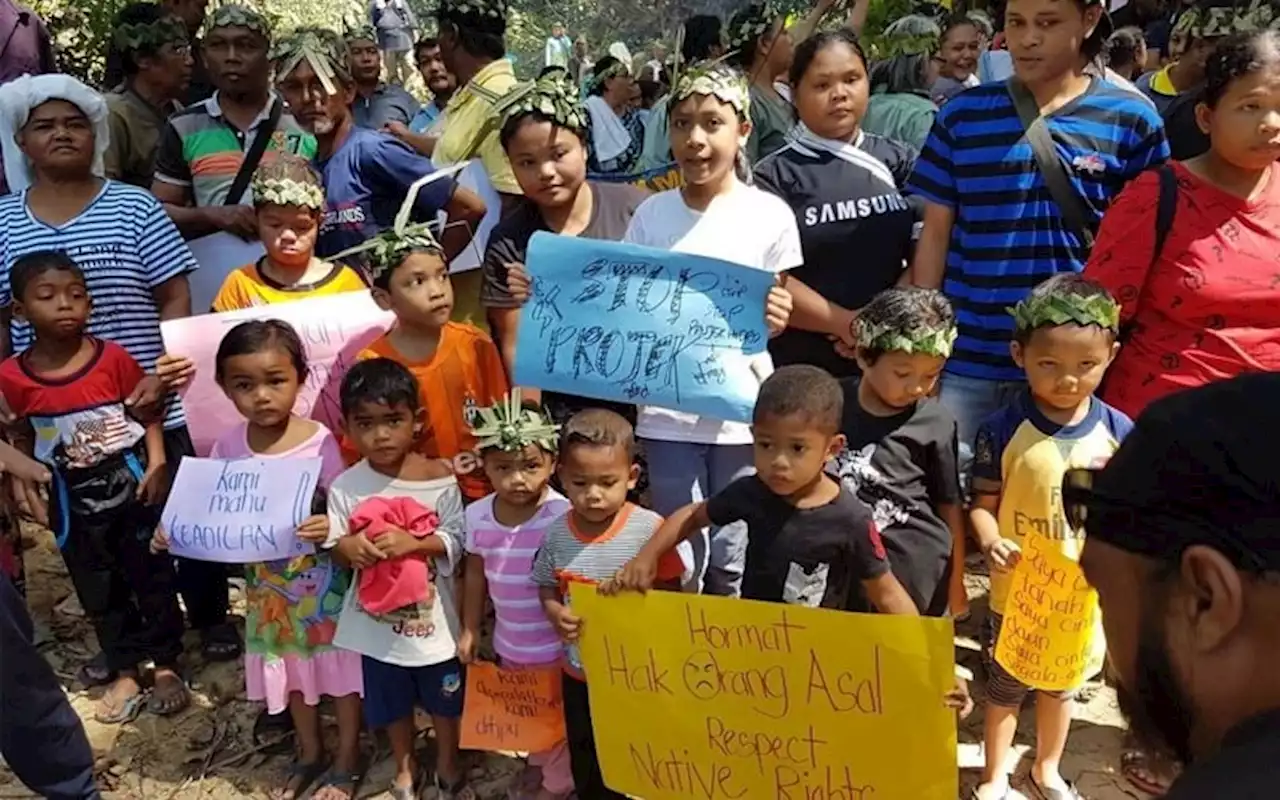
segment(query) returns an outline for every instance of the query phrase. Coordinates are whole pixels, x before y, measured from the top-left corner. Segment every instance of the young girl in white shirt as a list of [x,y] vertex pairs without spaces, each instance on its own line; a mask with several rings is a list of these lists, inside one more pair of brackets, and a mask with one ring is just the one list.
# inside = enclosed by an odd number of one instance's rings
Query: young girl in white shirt
[[[802,251],[794,214],[782,200],[745,183],[746,167],[743,149],[751,131],[748,84],[741,74],[723,65],[695,66],[679,78],[671,96],[668,117],[671,150],[682,171],[685,186],[654,195],[640,205],[632,219],[624,241],[690,254],[710,257],[780,274],[802,264]],[[636,433],[643,441],[648,460],[652,506],[659,514],[668,515],[691,502],[704,501],[753,469],[751,431],[746,423],[722,420],[653,406],[641,406]],[[704,579],[706,593],[736,596],[741,579],[746,529],[737,524],[692,541],[695,569]],[[771,336],[785,328],[791,312],[791,294],[780,283],[769,292],[765,313]],[[773,369],[767,351],[743,361],[761,383]]]

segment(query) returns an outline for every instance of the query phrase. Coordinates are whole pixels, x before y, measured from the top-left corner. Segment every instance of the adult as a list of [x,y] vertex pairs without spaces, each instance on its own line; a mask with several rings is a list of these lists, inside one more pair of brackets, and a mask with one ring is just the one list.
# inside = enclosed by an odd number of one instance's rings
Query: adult
[[789,71],[793,54],[792,38],[786,28],[786,17],[767,2],[751,3],[732,17],[729,24],[729,60],[743,71],[750,82],[751,131],[745,149],[748,164],[753,164],[782,146],[795,123],[795,114],[791,103],[779,93],[774,84]]
[[938,75],[931,88],[932,100],[940,106],[957,93],[980,83],[976,71],[980,49],[981,33],[977,23],[967,15],[955,14],[948,18],[942,26],[935,57]]
[[1131,82],[1138,80],[1144,70],[1147,54],[1146,44],[1140,29],[1134,25],[1115,30],[1108,39],[1104,51],[1104,58],[1107,67]]
[[[941,108],[909,182],[909,190],[925,201],[923,227],[912,264],[912,282],[927,288],[943,289],[956,309],[959,335],[942,381],[942,400],[958,419],[962,465],[970,461],[978,424],[1024,386],[1024,375],[1009,355],[1013,321],[1006,309],[1044,280],[1059,272],[1081,271],[1102,213],[1129,180],[1169,156],[1158,113],[1143,97],[1094,76],[1088,70],[1110,32],[1100,0],[1076,0],[1062,4],[1058,24],[1046,27],[1036,24],[1037,0],[1007,0],[1005,29],[1018,83],[986,83],[955,96]],[[1023,88],[1027,113],[1042,117],[1059,156],[1071,166],[1067,191],[1050,190],[1026,135],[1009,87]]]
[[872,66],[870,78],[870,95],[865,116],[861,122],[862,130],[904,143],[918,149],[924,145],[937,113],[937,107],[931,97],[931,88],[937,73],[937,61],[927,53],[913,53],[894,56]]
[[[22,352],[34,337],[29,323],[13,318],[8,272],[16,259],[39,250],[63,250],[84,271],[93,306],[87,333],[120,344],[149,373],[164,350],[159,323],[191,315],[191,302],[187,275],[197,267],[181,236],[156,199],[144,190],[103,178],[103,158],[108,136],[106,104],[97,93],[67,75],[24,77],[0,87],[0,146],[14,193],[0,199],[0,217],[7,222],[0,230],[0,357]],[[178,558],[178,581],[192,627],[200,630],[206,659],[230,659],[239,656],[238,633],[226,620],[228,597],[224,569],[217,565]],[[193,453],[181,404],[171,395],[164,410],[164,440],[168,466],[175,471],[182,457]],[[157,670],[156,704],[168,712],[181,706],[188,697],[182,679],[170,670]],[[150,375],[125,402],[131,406],[162,406],[158,380]],[[97,657],[81,672],[81,679],[91,684],[112,682],[116,678]],[[117,710],[131,698],[108,693],[103,707]],[[116,687],[127,691],[129,681],[118,681]]]
[[4,713],[0,718],[0,753],[21,782],[42,797],[58,800],[99,800],[100,796],[94,781],[94,756],[81,722],[53,670],[34,642],[33,624],[22,596],[7,576],[0,574],[0,697]]
[[408,126],[420,109],[420,102],[399,85],[382,81],[383,58],[378,41],[379,32],[367,26],[347,31],[345,39],[349,60],[348,72],[353,80],[356,92],[351,104],[352,117],[358,127],[381,130],[392,125]]
[[585,36],[580,36],[574,42],[572,61],[568,69],[569,73],[580,86],[589,77],[594,61],[591,59],[587,40]]
[[[179,99],[182,106],[204,101],[212,95],[215,89],[211,82],[201,54],[199,34],[206,18],[206,12],[209,0],[159,0],[159,8],[165,15],[175,17],[180,20],[186,28],[187,40],[191,48],[193,59],[191,75],[184,95]],[[122,54],[113,41],[106,53],[103,87],[109,91],[118,91],[125,81],[126,77]]]
[[789,143],[757,163],[754,173],[756,185],[782,198],[795,214],[803,252],[803,264],[789,271],[793,309],[788,329],[768,343],[775,366],[803,363],[817,365],[839,378],[859,374],[856,362],[836,352],[830,339],[853,343],[852,325],[858,309],[901,278],[911,251],[916,213],[900,192],[911,172],[916,152],[896,141],[863,132],[859,126],[868,104],[867,64],[855,33],[844,28],[818,34],[800,45],[791,68],[790,80],[800,120]]
[[546,40],[544,48],[544,68],[551,67],[568,68],[572,57],[572,41],[566,33],[565,27],[562,22],[557,22],[552,25],[551,34]]
[[185,25],[178,18],[168,15],[156,4],[139,2],[128,5],[118,14],[113,34],[113,43],[119,55],[124,77],[123,87],[106,96],[110,134],[104,162],[107,177],[146,189],[151,187],[160,137],[168,117],[182,109],[180,99],[186,95],[194,63]]
[[[664,70],[666,68],[667,52],[666,46],[660,42],[655,42],[652,47],[652,58],[644,65],[644,69],[648,71],[650,80],[660,81]],[[641,78],[646,77],[642,72]]]
[[1096,590],[1121,707],[1135,735],[1151,749],[1187,765],[1166,796],[1167,800],[1254,800],[1273,797],[1280,782],[1280,687],[1275,666],[1280,654],[1280,634],[1274,621],[1280,613],[1280,550],[1275,545],[1275,522],[1280,516],[1274,416],[1280,401],[1280,375],[1264,374],[1241,377],[1166,397],[1149,406],[1105,469],[1069,471],[1062,490],[1067,519],[1088,531],[1079,565]]
[[[698,14],[690,17],[685,22],[680,57],[684,66],[720,58],[725,52],[721,19],[713,15]],[[655,105],[646,126],[641,156],[637,166],[640,171],[647,171],[670,165],[673,161],[668,128],[668,112],[669,96],[663,96]]]
[[[192,238],[224,230],[247,240],[256,238],[256,221],[246,186],[255,165],[245,163],[259,137],[267,137],[264,156],[283,151],[309,158],[315,154],[315,142],[283,108],[283,101],[271,91],[269,58],[270,32],[266,18],[248,7],[231,4],[215,9],[200,48],[216,90],[211,97],[172,116],[166,124],[157,153],[152,189],[184,235]],[[238,196],[231,197],[232,188],[239,189]]]
[[[522,274],[529,240],[536,231],[547,231],[566,236],[621,241],[633,214],[647,193],[629,184],[588,182],[587,113],[580,100],[576,84],[565,72],[556,71],[514,91],[504,101],[504,122],[500,134],[523,192],[521,201],[492,231],[483,266],[482,300],[492,332],[509,374],[513,374],[521,303],[508,288],[508,274],[514,270]],[[569,416],[562,397],[546,393],[544,402],[561,422]]]
[[432,95],[431,100],[421,108],[409,125],[409,131],[418,134],[427,133],[443,115],[445,109],[457,89],[457,78],[446,69],[442,58],[438,41],[433,37],[420,40],[415,47],[415,61],[422,78]]
[[370,21],[376,33],[376,44],[386,69],[386,81],[401,86],[408,80],[410,73],[406,59],[414,44],[414,33],[418,26],[413,10],[407,0],[371,0],[369,7]]
[[[332,32],[304,28],[283,39],[276,50],[274,68],[280,90],[304,127],[316,136],[317,148],[314,165],[321,175],[326,194],[326,209],[316,246],[316,256],[330,259],[390,228],[409,188],[416,180],[437,170],[431,161],[387,133],[356,127],[349,104],[356,90],[340,40]],[[466,224],[449,227],[440,238],[447,258],[452,258],[471,241],[472,232],[486,211],[482,200],[447,177],[422,186],[415,203],[414,220],[433,221],[441,211]]]
[[589,131],[589,171],[595,174],[626,174],[634,171],[643,143],[644,126],[636,110],[631,104],[635,83],[627,66],[612,56],[605,56],[594,64],[589,91],[584,105],[588,115]]
[[[1212,144],[1207,154],[1165,166],[1177,186],[1153,171],[1136,178],[1118,197],[1104,219],[1085,274],[1110,289],[1122,304],[1122,320],[1130,334],[1109,371],[1102,398],[1135,419],[1149,403],[1167,394],[1249,372],[1280,370],[1280,289],[1275,282],[1274,257],[1280,250],[1280,172],[1274,162],[1280,155],[1280,33],[1265,31],[1252,34],[1236,34],[1222,41],[1208,62],[1203,96],[1196,115]],[[1174,210],[1157,253],[1162,185]]]
[[[479,159],[489,183],[497,193],[504,211],[514,205],[521,192],[500,140],[501,116],[494,107],[516,83],[512,63],[505,58],[508,0],[441,0],[437,11],[439,44],[446,69],[456,76],[459,87],[446,108],[441,133],[432,150],[431,159],[439,166],[448,166],[472,159]],[[479,297],[483,279],[479,269],[454,275],[455,319],[485,324]]]
[[42,19],[27,7],[18,5],[12,0],[0,0],[0,47],[0,85],[27,74],[37,75],[57,71],[50,34]]

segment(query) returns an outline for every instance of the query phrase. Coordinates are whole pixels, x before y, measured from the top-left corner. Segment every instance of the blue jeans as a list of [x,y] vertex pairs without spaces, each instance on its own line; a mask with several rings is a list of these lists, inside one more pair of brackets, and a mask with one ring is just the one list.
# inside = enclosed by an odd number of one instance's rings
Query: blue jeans
[[[754,473],[753,450],[752,445],[717,445],[651,440],[645,439],[643,445],[648,460],[650,496],[654,511],[667,517],[685,505],[706,500],[739,478]],[[737,522],[725,527],[703,532],[688,542],[692,553],[693,576],[685,588],[723,596],[739,596],[745,560],[747,530],[745,522]]]
[[940,402],[950,411],[957,421],[959,445],[959,467],[966,492],[973,458],[973,443],[981,423],[987,417],[1011,402],[1027,385],[1022,381],[993,381],[945,373],[941,382]]

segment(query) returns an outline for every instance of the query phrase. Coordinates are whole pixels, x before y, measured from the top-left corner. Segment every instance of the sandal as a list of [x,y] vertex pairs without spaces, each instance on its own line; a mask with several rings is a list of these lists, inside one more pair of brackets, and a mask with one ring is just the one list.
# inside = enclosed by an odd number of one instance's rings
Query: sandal
[[111,684],[117,679],[118,673],[109,667],[105,653],[100,651],[91,659],[79,668],[76,680],[87,688],[92,688]]
[[206,662],[220,662],[233,661],[239,658],[242,652],[242,647],[239,635],[234,626],[229,623],[222,623],[211,627],[201,632],[201,652]]
[[321,759],[310,763],[292,762],[286,770],[286,781],[285,786],[274,791],[270,795],[273,800],[295,800],[303,795],[310,786],[324,773],[329,765]]
[[[311,800],[355,800],[363,775],[330,769],[321,778],[318,786],[311,796]],[[335,793],[343,793],[340,797]]]
[[1151,765],[1146,753],[1139,750],[1130,750],[1123,753],[1121,759],[1121,773],[1130,784],[1148,794],[1158,797],[1162,796],[1168,792],[1171,782],[1159,774]]
[[128,723],[134,721],[142,711],[147,699],[147,693],[139,687],[138,691],[126,699],[116,708],[110,711],[99,710],[94,712],[94,720],[100,723],[111,725]]
[[158,716],[171,716],[183,711],[189,706],[191,699],[190,691],[183,679],[174,672],[156,679],[147,704],[148,712]]
[[1037,800],[1084,800],[1072,782],[1064,780],[1067,790],[1044,787],[1032,776],[1028,774],[1028,784],[1032,789]]

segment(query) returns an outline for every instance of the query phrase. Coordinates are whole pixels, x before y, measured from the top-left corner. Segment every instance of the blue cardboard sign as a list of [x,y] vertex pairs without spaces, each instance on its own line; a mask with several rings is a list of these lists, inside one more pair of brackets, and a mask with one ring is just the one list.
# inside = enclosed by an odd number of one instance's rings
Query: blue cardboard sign
[[198,560],[240,564],[281,560],[315,552],[313,546],[296,538],[296,527],[310,515],[321,468],[320,458],[251,458],[227,460],[184,457],[181,462],[161,518],[172,554]]
[[531,296],[521,313],[514,378],[518,385],[615,401],[657,406],[732,421],[750,421],[761,378],[752,370],[751,359],[765,351],[768,337],[764,316],[765,297],[777,278],[769,272],[719,260],[621,243],[558,236],[540,231],[531,238],[525,264],[532,280]]

